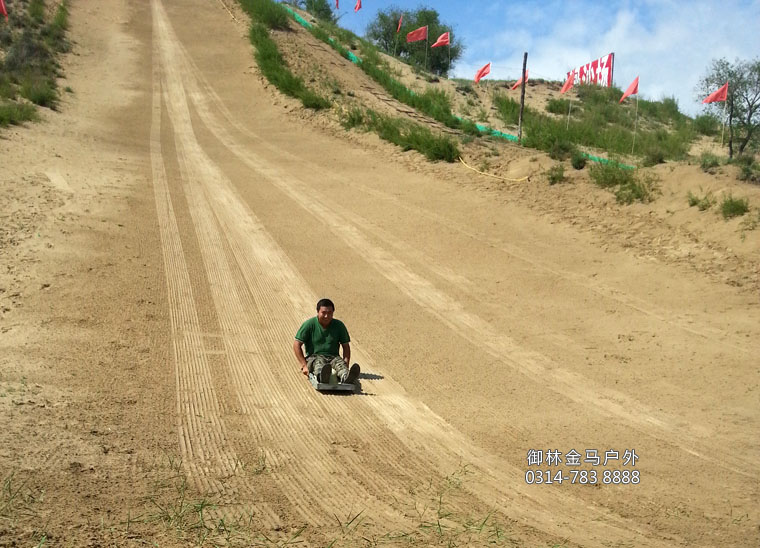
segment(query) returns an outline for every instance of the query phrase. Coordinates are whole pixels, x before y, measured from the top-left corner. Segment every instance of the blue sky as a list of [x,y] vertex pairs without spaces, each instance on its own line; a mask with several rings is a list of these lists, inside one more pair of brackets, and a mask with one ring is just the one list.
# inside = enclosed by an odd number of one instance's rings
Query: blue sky
[[466,50],[452,71],[455,77],[472,78],[477,69],[492,61],[491,78],[505,79],[516,78],[521,70],[523,52],[528,51],[528,66],[531,77],[564,80],[567,71],[611,52],[615,53],[614,84],[624,90],[636,76],[640,76],[639,92],[642,98],[653,99],[675,96],[681,111],[693,115],[703,111],[694,89],[714,58],[725,57],[732,61],[738,58],[748,60],[760,57],[760,0],[684,1],[657,0],[596,2],[587,0],[571,1],[490,1],[442,0],[426,2],[407,0],[362,0],[362,9],[354,14],[355,0],[340,0],[339,24],[361,36],[378,11],[394,6],[408,11],[427,6],[437,10],[443,23],[453,25],[453,39],[462,39]]

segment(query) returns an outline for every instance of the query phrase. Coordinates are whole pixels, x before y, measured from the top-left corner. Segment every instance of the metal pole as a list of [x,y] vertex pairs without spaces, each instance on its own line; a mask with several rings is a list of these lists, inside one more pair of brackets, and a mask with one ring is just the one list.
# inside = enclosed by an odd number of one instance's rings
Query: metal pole
[[571,108],[572,104],[570,100],[568,99],[569,106],[568,107],[568,113],[567,118],[566,131],[570,130],[569,129],[569,121]]
[[527,61],[528,53],[524,51],[524,57],[522,73],[521,99],[518,126],[518,143],[521,143],[522,133],[522,124],[524,107],[525,93],[525,82]]

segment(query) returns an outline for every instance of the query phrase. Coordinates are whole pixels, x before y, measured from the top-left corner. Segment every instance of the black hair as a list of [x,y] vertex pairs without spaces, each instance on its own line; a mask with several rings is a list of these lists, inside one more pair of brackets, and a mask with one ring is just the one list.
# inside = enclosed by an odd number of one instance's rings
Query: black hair
[[332,308],[334,312],[335,308],[334,304],[330,299],[324,298],[319,300],[316,306],[316,309],[318,312],[321,307],[325,307]]

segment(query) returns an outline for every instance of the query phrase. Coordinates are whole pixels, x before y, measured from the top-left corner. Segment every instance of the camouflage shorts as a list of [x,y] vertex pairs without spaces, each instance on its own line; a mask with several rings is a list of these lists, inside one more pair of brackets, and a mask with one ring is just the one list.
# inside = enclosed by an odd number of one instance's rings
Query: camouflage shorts
[[336,374],[339,381],[345,379],[348,375],[349,368],[345,361],[339,356],[323,355],[312,355],[307,358],[308,372],[313,373],[319,377],[320,372],[324,366],[330,366]]

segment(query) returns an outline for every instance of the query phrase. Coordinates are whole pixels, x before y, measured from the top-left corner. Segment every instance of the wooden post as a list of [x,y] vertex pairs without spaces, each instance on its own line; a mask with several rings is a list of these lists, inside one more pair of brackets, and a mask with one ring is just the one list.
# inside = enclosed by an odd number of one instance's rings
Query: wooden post
[[522,76],[521,97],[519,117],[518,124],[518,143],[522,144],[521,143],[522,133],[522,125],[524,106],[526,78],[526,73],[527,59],[528,53],[524,51],[524,56],[522,72]]

